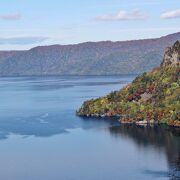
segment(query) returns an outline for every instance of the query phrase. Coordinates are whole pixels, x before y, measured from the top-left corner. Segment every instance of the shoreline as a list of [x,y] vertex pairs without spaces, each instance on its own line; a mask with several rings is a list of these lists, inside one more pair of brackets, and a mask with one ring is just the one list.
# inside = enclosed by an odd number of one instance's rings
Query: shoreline
[[144,126],[159,126],[164,125],[168,127],[175,128],[179,128],[180,131],[180,126],[174,125],[170,125],[166,123],[163,123],[159,121],[152,120],[148,121],[146,120],[136,121],[132,122],[132,121],[121,120],[121,116],[122,117],[126,116],[124,115],[109,116],[105,115],[93,114],[81,115],[76,112],[76,115],[83,118],[88,118],[88,119],[92,118],[105,120],[106,119],[113,120],[111,119],[115,120],[121,124],[128,125]]

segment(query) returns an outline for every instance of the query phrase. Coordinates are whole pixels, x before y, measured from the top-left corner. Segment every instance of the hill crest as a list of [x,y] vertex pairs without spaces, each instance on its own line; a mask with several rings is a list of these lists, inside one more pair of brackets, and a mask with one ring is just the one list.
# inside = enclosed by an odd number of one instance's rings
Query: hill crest
[[62,45],[42,46],[36,47],[26,51],[0,51],[0,76],[14,76],[57,75],[109,75],[132,74],[138,74],[153,68],[160,65],[164,52],[165,48],[172,45],[176,41],[180,39],[180,32],[177,33],[154,39],[136,40],[111,42],[113,41],[89,42],[72,45]]

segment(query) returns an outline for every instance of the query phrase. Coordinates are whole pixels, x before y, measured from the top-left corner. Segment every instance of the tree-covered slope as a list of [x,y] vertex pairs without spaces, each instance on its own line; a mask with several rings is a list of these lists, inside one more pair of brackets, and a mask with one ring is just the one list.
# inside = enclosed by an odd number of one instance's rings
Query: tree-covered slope
[[166,123],[169,125],[180,126],[180,43],[178,40],[171,48],[167,48],[164,57],[163,61],[160,67],[153,69],[152,71],[146,72],[139,76],[130,84],[125,87],[119,91],[115,91],[104,97],[99,98],[94,100],[94,99],[84,102],[84,103],[77,113],[82,116],[121,116],[121,122],[132,123]]
[[6,52],[0,51],[0,76],[9,76],[42,75],[106,75],[129,74],[135,74],[144,72],[153,68],[160,65],[163,56],[164,50],[167,46],[171,46],[175,41],[180,39],[180,32],[174,34],[168,35],[160,38],[140,40],[125,41],[111,42],[113,41],[93,42],[88,42],[79,44],[71,45],[57,45],[36,47],[26,51],[12,52]]

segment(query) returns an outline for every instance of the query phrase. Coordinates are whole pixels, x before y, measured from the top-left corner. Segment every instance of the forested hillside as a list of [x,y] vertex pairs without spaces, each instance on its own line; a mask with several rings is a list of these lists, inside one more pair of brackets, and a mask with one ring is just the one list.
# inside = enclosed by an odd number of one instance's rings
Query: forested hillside
[[99,42],[88,42],[79,44],[71,45],[57,45],[37,47],[26,51],[0,51],[0,76],[13,76],[36,75],[106,75],[129,74],[137,74],[149,70],[154,67],[159,66],[161,62],[165,48],[172,45],[176,40],[180,40],[180,33],[177,33],[155,39],[138,40],[130,41],[125,41],[113,42],[109,41]]

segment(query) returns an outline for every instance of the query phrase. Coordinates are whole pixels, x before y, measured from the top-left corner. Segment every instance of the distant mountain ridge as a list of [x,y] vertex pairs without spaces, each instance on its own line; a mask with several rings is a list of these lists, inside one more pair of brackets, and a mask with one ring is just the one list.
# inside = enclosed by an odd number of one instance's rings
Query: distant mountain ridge
[[160,65],[164,52],[165,48],[172,45],[175,41],[180,40],[180,32],[172,34],[160,38],[139,40],[125,41],[111,42],[113,41],[92,42],[88,42],[79,44],[71,45],[60,45],[42,46],[36,47],[26,51],[0,51],[0,76],[17,76],[40,75],[107,75],[130,74],[134,74],[141,73],[148,70]]

